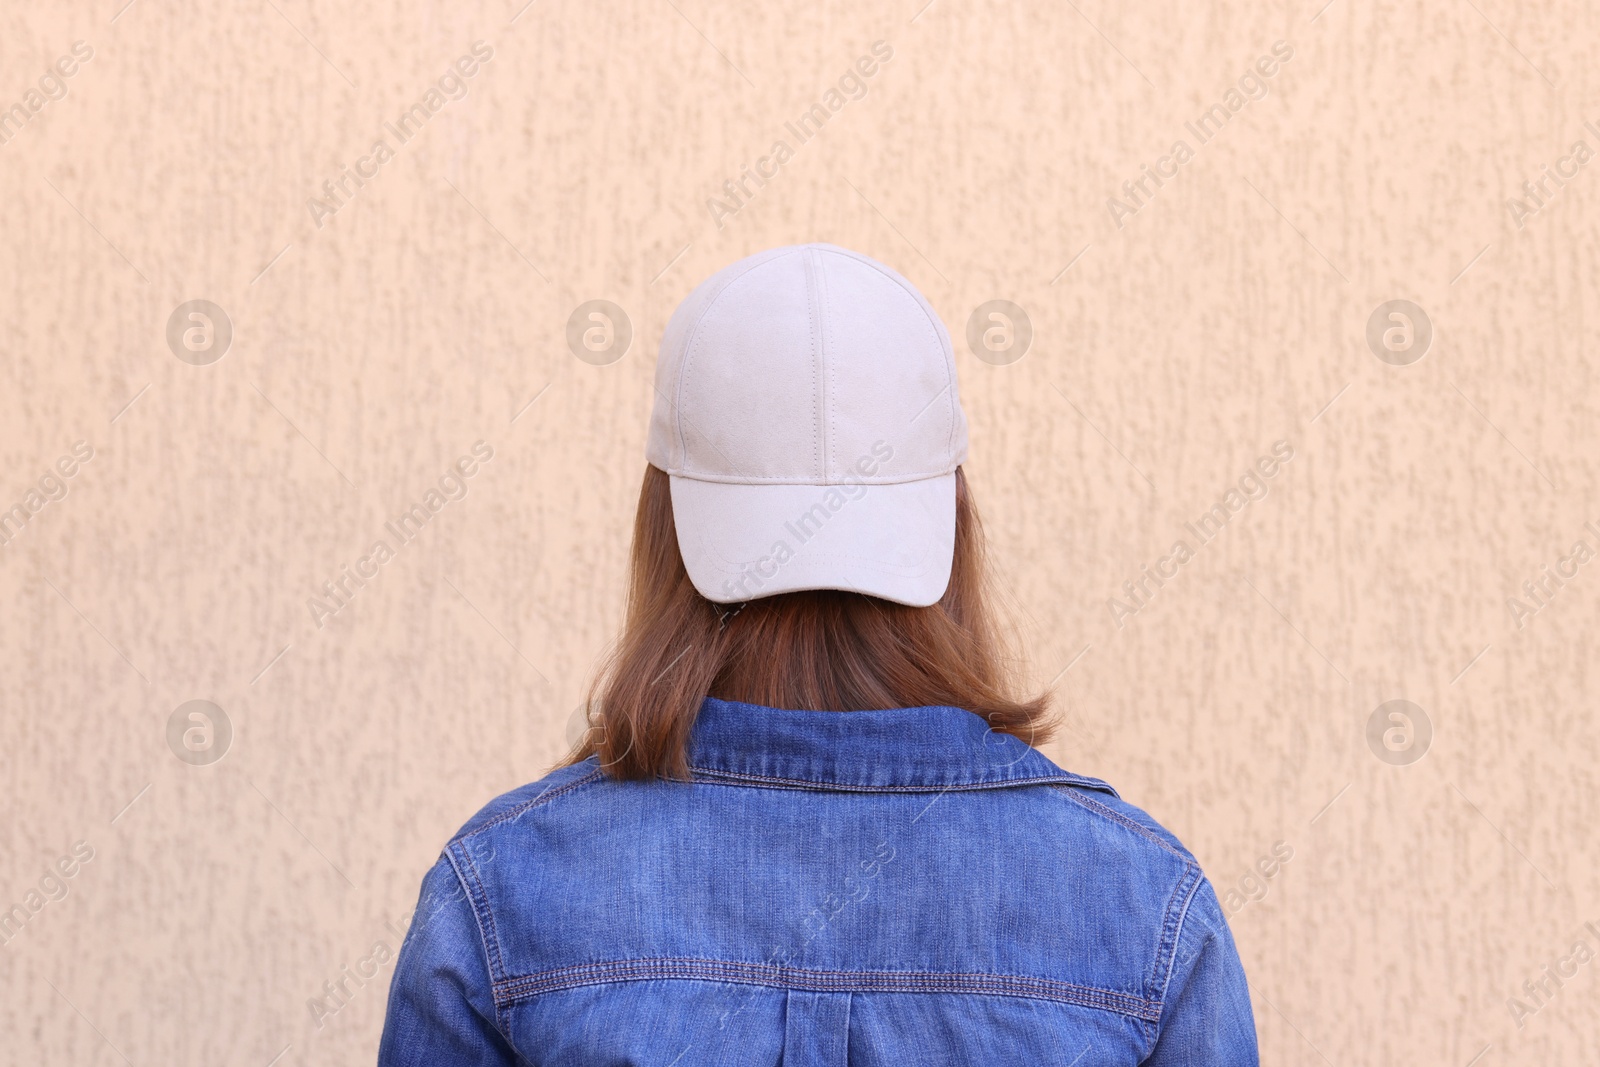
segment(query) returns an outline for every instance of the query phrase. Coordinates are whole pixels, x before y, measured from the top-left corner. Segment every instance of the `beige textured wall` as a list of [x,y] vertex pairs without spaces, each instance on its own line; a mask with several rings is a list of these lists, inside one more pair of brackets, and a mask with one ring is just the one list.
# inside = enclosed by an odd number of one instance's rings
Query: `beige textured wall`
[[[22,104],[0,147],[0,504],[28,519],[0,552],[0,702],[4,718],[0,901],[25,917],[0,952],[0,1061],[9,1064],[342,1064],[371,1060],[381,1026],[389,966],[340,1005],[323,991],[402,927],[424,871],[449,833],[489,797],[543,773],[561,751],[588,672],[618,623],[626,536],[642,462],[654,345],[675,302],[713,269],[772,244],[828,239],[892,263],[926,292],[957,338],[977,489],[1040,685],[1057,677],[1067,725],[1048,752],[1071,769],[1106,777],[1189,842],[1230,904],[1268,1064],[1571,1064],[1600,1062],[1600,959],[1600,934],[1595,627],[1600,553],[1596,346],[1600,333],[1600,12],[1583,0],[1150,4],[879,0],[761,7],[696,0],[423,3],[99,0],[0,11],[0,105]],[[317,624],[307,600],[356,561],[479,440],[493,456],[345,607]],[[617,303],[636,334],[620,361],[594,366],[568,351],[568,315],[595,298]],[[993,298],[1022,306],[1034,335],[1020,361],[985,362],[963,343],[969,315]],[[1280,440],[1294,455],[1207,545],[1185,530]],[[808,144],[785,130],[881,39],[894,53]],[[1423,308],[1434,336],[1421,345],[1380,360],[1365,338],[1374,309],[1400,298]],[[178,359],[166,336],[169,316],[195,298],[225,310],[232,343]],[[493,53],[405,144],[387,128],[478,41]],[[1293,52],[1205,144],[1186,128],[1282,40]],[[706,201],[783,139],[794,151],[773,180],[717,225]],[[233,734],[181,762],[168,720],[192,699],[222,708]],[[1399,698],[1422,709],[1407,749],[1368,744],[1373,712]],[[392,150],[347,203],[307,206],[382,138]],[[1142,606],[1121,591],[1183,538],[1194,555]],[[77,40],[92,50],[56,99],[28,93]],[[1142,203],[1106,201],[1157,163],[1178,172]],[[1520,589],[1548,566],[1577,571],[1542,607]],[[1548,966],[1574,972],[1543,1005],[1521,990]],[[1574,176],[1532,199],[1519,187],[1558,165]],[[1160,164],[1180,138],[1193,158]]]

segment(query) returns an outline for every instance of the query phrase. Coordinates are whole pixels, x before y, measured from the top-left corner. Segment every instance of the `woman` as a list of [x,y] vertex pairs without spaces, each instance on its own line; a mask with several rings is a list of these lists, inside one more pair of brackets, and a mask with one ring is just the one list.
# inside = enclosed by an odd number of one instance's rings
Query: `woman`
[[883,1064],[1238,1065],[1258,1062],[1245,976],[1216,897],[1194,859],[1174,837],[1100,781],[1060,770],[1031,745],[1046,737],[1047,698],[1015,699],[986,606],[981,531],[963,472],[968,440],[948,335],[930,305],[904,278],[868,258],[830,245],[776,248],[731,265],[698,287],[671,318],[660,350],[625,629],[590,698],[599,717],[571,761],[544,779],[492,801],[453,838],[427,879],[392,982],[381,1064],[691,1065],[708,1064]]

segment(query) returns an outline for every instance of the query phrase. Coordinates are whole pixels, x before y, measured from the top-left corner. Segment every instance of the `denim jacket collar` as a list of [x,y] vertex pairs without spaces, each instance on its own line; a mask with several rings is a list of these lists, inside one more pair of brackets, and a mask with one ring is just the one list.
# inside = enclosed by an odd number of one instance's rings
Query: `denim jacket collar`
[[695,778],[735,780],[771,786],[871,792],[936,792],[1053,783],[1086,787],[1117,795],[1107,783],[1060,769],[1040,752],[1009,735],[991,730],[982,718],[961,708],[934,706],[851,712],[786,710],[707,697],[689,739],[689,762]]

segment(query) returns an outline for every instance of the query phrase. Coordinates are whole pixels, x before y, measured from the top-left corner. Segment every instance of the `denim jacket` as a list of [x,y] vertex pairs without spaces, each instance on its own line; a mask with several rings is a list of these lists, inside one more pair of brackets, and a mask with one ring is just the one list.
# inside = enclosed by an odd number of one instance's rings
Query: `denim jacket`
[[1246,978],[1217,899],[1195,860],[1173,836],[1101,781],[1072,774],[963,709],[928,707],[846,713],[781,710],[708,698],[691,733],[692,782],[617,782],[586,760],[492,801],[459,831],[427,877],[393,976],[379,1065],[780,1065],[1254,1065],[1259,1061]]

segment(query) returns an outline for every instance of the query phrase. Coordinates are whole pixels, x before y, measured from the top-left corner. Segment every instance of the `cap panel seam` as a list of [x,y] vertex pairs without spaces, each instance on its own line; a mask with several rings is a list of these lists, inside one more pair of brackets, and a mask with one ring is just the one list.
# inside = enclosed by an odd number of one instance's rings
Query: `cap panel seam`
[[813,425],[813,466],[826,478],[826,460],[827,449],[823,392],[825,385],[819,372],[819,365],[823,362],[822,342],[819,336],[820,295],[815,251],[808,247],[804,253],[804,260],[809,334],[811,345],[811,375],[814,418]]
[[[946,453],[952,453],[956,423],[955,414],[959,406],[957,395],[958,380],[955,373],[953,349],[947,341],[947,332],[924,296],[915,291],[908,281],[892,274],[876,261],[847,249],[831,247],[820,250],[847,257],[872,269],[881,275],[907,297],[918,309],[932,334],[933,340],[943,356],[949,381],[947,387],[950,396],[947,411],[949,425]],[[950,465],[951,470],[958,466],[957,462]]]
[[828,275],[819,251],[816,261],[822,319],[823,357],[821,364],[826,390],[824,418],[827,435],[824,450],[822,476],[826,479],[832,476],[835,448],[839,441],[838,426],[839,407],[836,362],[840,349],[835,331],[835,319],[831,312]]
[[[948,334],[933,308],[911,283],[869,257],[837,246],[814,244],[775,248],[723,282],[697,314],[686,335],[674,386],[672,421],[681,461],[665,470],[670,475],[731,484],[854,484],[833,481],[826,464],[832,441],[825,436],[821,443],[813,437],[813,459],[816,463],[821,448],[822,480],[722,476],[705,472],[690,462],[687,445],[687,427],[695,422],[683,412],[688,378],[698,356],[706,322],[732,287],[755,270],[798,253],[804,258],[808,286],[824,290],[808,301],[812,313],[809,322],[813,349],[813,406],[820,435],[838,436],[832,419],[837,407],[838,380],[825,363],[827,338],[836,340],[831,319],[823,323],[824,336],[819,342],[817,298],[826,303],[826,279],[821,253],[831,253],[870,268],[917,307],[926,332],[942,354],[947,377],[946,397],[947,435],[944,463],[938,467],[905,473],[892,480],[863,481],[863,484],[895,484],[954,473],[963,460],[955,455],[954,441],[961,419],[957,371]],[[816,364],[819,359],[824,363],[820,381]]]

